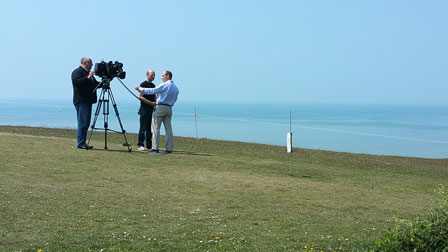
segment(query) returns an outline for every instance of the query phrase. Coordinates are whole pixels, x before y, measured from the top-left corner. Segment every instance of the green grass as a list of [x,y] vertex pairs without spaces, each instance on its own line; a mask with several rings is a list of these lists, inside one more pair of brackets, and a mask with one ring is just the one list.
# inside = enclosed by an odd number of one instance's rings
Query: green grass
[[[111,134],[108,139],[109,150],[104,150],[104,134],[96,132],[91,143],[96,148],[88,151],[75,149],[76,132],[72,130],[1,126],[0,131],[0,143],[2,147],[0,154],[0,251],[247,251],[313,251],[346,251],[364,248],[393,224],[393,217],[410,219],[424,214],[431,206],[435,189],[448,181],[448,159],[428,159],[366,155],[299,149],[293,149],[293,176],[289,176],[290,159],[285,147],[256,144],[175,137],[175,153],[164,156],[151,156],[137,150],[130,153],[122,146],[123,138],[120,134]],[[128,134],[129,141],[135,145],[136,134]]]

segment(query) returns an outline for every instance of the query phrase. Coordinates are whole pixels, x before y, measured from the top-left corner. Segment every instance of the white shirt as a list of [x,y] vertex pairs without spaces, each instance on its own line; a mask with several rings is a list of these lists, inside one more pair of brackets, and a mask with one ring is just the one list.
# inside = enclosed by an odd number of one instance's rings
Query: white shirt
[[157,94],[156,102],[157,104],[161,104],[173,106],[177,100],[178,95],[179,91],[177,87],[172,80],[169,80],[165,82],[160,84],[154,88],[139,88],[139,91],[144,94]]

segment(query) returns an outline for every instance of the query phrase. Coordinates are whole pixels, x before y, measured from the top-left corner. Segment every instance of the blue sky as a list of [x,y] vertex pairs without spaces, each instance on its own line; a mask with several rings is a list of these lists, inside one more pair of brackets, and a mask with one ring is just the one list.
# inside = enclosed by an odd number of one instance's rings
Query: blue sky
[[[415,1],[410,0],[350,1],[284,1],[237,0],[215,1],[206,0],[190,1],[43,1],[4,0],[0,12],[0,26],[2,37],[0,44],[2,60],[0,71],[0,100],[61,99],[70,101],[72,97],[70,74],[77,67],[82,56],[91,56],[96,63],[102,60],[123,62],[127,77],[123,82],[130,88],[144,80],[146,69],[153,68],[156,72],[156,85],[163,70],[170,69],[181,93],[179,100],[193,102],[262,102],[268,105],[274,103],[298,103],[302,102],[321,103],[448,104],[448,31],[448,1],[439,0]],[[115,79],[111,84],[117,102],[134,99]]]

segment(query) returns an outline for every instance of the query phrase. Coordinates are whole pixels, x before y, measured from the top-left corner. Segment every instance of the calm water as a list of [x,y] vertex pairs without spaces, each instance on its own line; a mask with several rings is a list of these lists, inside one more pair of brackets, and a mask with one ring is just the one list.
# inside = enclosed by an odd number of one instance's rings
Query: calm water
[[[230,140],[286,146],[286,134],[290,129],[290,110],[292,115],[293,147],[360,153],[437,158],[448,158],[448,106],[391,106],[357,105],[329,105],[307,104],[281,105],[251,104],[185,103],[180,102],[174,107],[173,126],[174,134],[178,136],[197,137],[224,140]],[[0,125],[18,125],[69,128],[76,128],[76,115],[74,107],[69,101],[34,101],[30,102],[0,101]],[[117,101],[121,119],[126,132],[138,132],[138,102],[131,101],[125,102]],[[111,107],[109,122],[111,129],[119,130],[118,121]],[[96,127],[102,127],[104,117],[100,114]],[[196,108],[197,132],[194,113]],[[130,139],[131,144],[135,144],[136,139]]]

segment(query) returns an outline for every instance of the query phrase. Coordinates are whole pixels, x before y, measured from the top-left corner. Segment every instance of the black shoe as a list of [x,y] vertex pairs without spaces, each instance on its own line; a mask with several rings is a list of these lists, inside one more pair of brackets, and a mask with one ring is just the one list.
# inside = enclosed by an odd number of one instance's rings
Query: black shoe
[[150,149],[148,152],[151,153],[159,153],[159,150]]
[[169,154],[170,153],[172,153],[172,151],[170,151],[166,150],[165,152]]
[[90,146],[86,144],[82,145],[76,147],[79,149],[86,149],[86,150],[94,148],[92,147],[94,146]]

